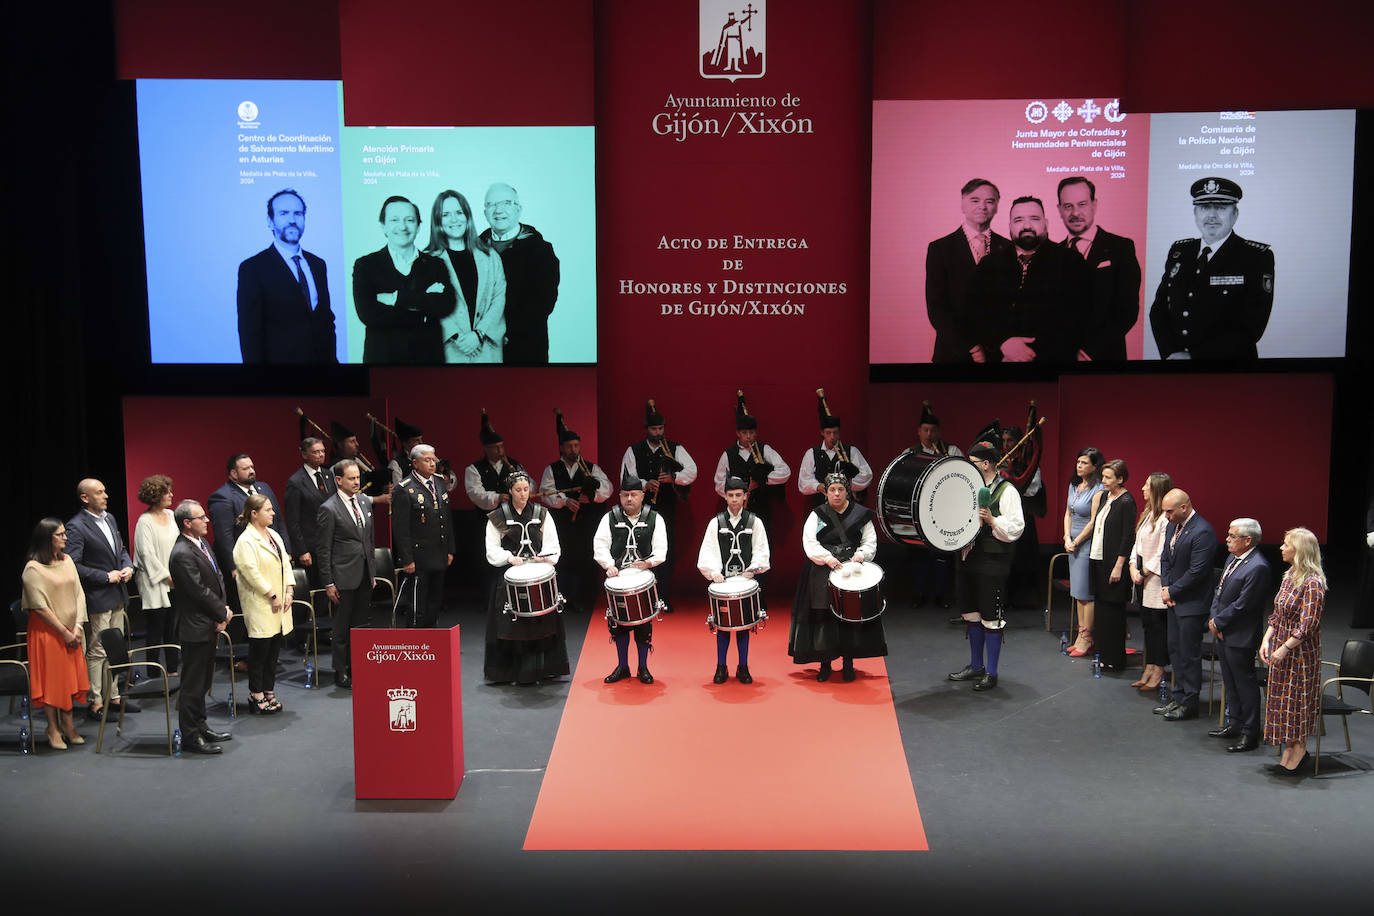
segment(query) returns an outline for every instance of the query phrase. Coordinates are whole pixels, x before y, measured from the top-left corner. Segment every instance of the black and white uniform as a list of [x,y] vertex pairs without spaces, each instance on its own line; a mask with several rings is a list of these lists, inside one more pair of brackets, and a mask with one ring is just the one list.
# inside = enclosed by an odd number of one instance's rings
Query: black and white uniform
[[[549,508],[558,531],[565,558],[561,574],[565,596],[572,603],[586,602],[596,569],[592,557],[591,540],[613,490],[612,484],[598,464],[587,462],[592,475],[586,476],[576,461],[570,466],[560,458],[546,467],[542,475],[539,487],[542,502]],[[581,505],[574,517],[570,504],[578,502],[579,492],[552,493],[579,485],[592,501]]]
[[[682,468],[672,474],[672,486],[661,486],[655,498],[646,492],[644,502],[660,514],[670,534],[668,555],[661,567],[655,571],[665,600],[672,581],[677,551],[673,547],[676,535],[675,523],[679,501],[685,501],[692,483],[697,479],[698,470],[694,461],[682,445],[665,438],[664,441],[673,458]],[[664,456],[660,448],[652,446],[646,438],[628,447],[622,459],[621,480],[628,476],[646,481],[657,480],[661,469],[666,469]]]
[[[663,563],[668,549],[668,534],[660,515],[650,507],[644,506],[637,517],[631,519],[619,505],[601,517],[592,541],[593,560],[602,570],[623,569],[638,560],[647,561],[652,571]],[[652,622],[647,622],[624,629],[608,618],[608,628],[614,637],[625,629],[633,630],[637,644],[648,644],[652,636]]]
[[1004,593],[1014,554],[1014,545],[1024,532],[1024,520],[1020,494],[1010,481],[1000,477],[991,484],[991,503],[988,508],[993,518],[992,527],[984,526],[975,540],[962,554],[956,570],[956,584],[958,605],[963,617],[971,623],[982,622],[985,629],[1000,630],[1005,624],[1000,612],[1004,604]]
[[800,578],[794,600],[788,650],[795,663],[819,662],[826,664],[836,658],[862,658],[888,655],[882,617],[860,624],[839,621],[831,609],[828,560],[832,557],[844,562],[857,558],[866,563],[874,559],[878,548],[873,511],[852,501],[843,513],[836,513],[828,504],[811,512],[803,525],[802,546],[810,562]]
[[798,476],[798,489],[808,500],[808,504],[812,509],[826,502],[824,492],[817,492],[817,488],[829,473],[839,471],[851,479],[851,500],[863,504],[866,496],[866,490],[871,483],[874,475],[871,467],[857,447],[841,441],[848,458],[848,464],[838,461],[837,449],[826,449],[823,443],[814,446],[805,453],[799,467]]
[[566,647],[566,634],[561,612],[556,611],[536,617],[516,617],[506,611],[507,597],[503,571],[512,568],[511,558],[518,557],[530,563],[532,557],[541,557],[546,564],[558,564],[561,554],[557,530],[547,509],[530,500],[519,514],[508,501],[488,513],[485,540],[486,562],[499,573],[491,585],[488,598],[484,676],[488,681],[530,683],[543,678],[569,674],[570,670]]
[[753,460],[751,450],[741,446],[737,442],[725,450],[719,458],[714,477],[715,492],[723,499],[725,492],[724,486],[727,478],[733,476],[748,481],[760,482],[759,486],[749,492],[749,509],[768,523],[773,503],[783,500],[783,486],[791,476],[790,467],[771,446],[759,443],[758,447],[765,463],[771,465],[772,469],[761,483],[758,474],[753,472],[759,465]]

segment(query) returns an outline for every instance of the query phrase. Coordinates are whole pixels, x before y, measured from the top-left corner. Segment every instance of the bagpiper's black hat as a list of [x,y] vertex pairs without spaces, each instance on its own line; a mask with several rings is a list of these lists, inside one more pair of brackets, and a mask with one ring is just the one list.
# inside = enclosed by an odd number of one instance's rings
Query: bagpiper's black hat
[[568,428],[560,409],[555,408],[556,418],[556,429],[560,446],[565,442],[581,439],[580,435]]
[[[1000,423],[1000,419],[994,419],[974,435],[974,443],[989,442],[994,443],[998,450],[997,454],[992,457],[1000,457],[1001,451],[1000,451],[1002,440],[1002,428]],[[968,453],[972,456],[972,450]]]
[[422,437],[423,434],[420,428],[412,425],[397,417],[395,420],[395,431],[398,439],[404,442],[411,439]]
[[740,430],[757,429],[757,420],[752,416],[748,412],[743,391],[738,389],[737,393],[736,416],[736,430]]
[[481,412],[481,426],[479,434],[480,441],[483,446],[489,446],[503,442],[502,436],[493,429],[488,413],[484,407]]
[[994,461],[1000,458],[1001,454],[1000,439],[1000,434],[996,440],[981,438],[972,445],[969,450],[969,456]]
[[339,422],[331,420],[330,425],[332,440],[336,443],[341,443],[356,435],[353,431],[344,426]]
[[938,427],[940,424],[939,418],[935,415],[931,409],[930,402],[926,399],[922,404],[922,410],[920,420],[918,425],[931,424]]
[[839,417],[835,416],[829,412],[828,407],[824,393],[824,389],[817,389],[817,405],[820,427],[822,430],[841,427],[841,421]]
[[1190,192],[1194,204],[1220,203],[1233,204],[1239,201],[1243,195],[1241,187],[1235,182],[1223,177],[1207,177],[1198,180],[1191,185]]
[[629,474],[628,469],[624,469],[619,489],[623,491],[641,491],[645,488],[642,480],[636,476]]
[[647,427],[654,426],[665,425],[665,420],[662,414],[657,410],[654,399],[650,398],[646,403],[645,410],[645,420],[644,425]]
[[729,476],[724,483],[724,491],[728,492],[732,490],[748,490],[748,483],[742,478],[735,476]]

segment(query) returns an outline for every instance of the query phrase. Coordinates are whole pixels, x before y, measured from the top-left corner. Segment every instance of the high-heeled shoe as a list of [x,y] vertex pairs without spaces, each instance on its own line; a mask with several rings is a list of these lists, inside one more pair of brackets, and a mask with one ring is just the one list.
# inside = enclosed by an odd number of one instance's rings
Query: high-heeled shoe
[[63,735],[67,744],[72,745],[81,745],[86,743],[84,738],[73,729],[70,733],[63,730]]
[[1077,658],[1090,654],[1093,650],[1093,643],[1091,630],[1083,626],[1079,626],[1077,638],[1075,642],[1067,653],[1068,656]]
[[64,750],[68,749],[68,745],[63,741],[60,732],[56,737],[50,732],[45,736],[52,750]]

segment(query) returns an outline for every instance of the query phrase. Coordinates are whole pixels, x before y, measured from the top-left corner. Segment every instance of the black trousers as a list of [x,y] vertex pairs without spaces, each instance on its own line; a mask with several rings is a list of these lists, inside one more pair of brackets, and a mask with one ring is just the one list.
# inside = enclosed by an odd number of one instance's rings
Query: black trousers
[[413,628],[428,628],[435,627],[443,607],[445,570],[418,570],[414,573],[400,575],[400,607],[403,611],[400,626]]
[[193,642],[182,644],[181,683],[177,701],[178,725],[184,741],[204,731],[206,725],[205,697],[211,686],[214,672],[215,642]]
[[[171,605],[163,608],[145,608],[146,645],[173,644],[177,643],[177,617],[174,596]],[[149,651],[145,656],[147,661],[163,663],[169,673],[178,673],[180,664],[180,651],[174,648]],[[151,667],[147,670],[148,677],[156,677],[159,673]]]
[[911,545],[906,550],[911,564],[912,576],[913,598],[941,598],[948,597],[951,574],[951,560],[933,549]]
[[1230,714],[1228,722],[1237,725],[1246,736],[1260,738],[1260,691],[1255,672],[1255,647],[1231,647],[1224,639],[1219,642],[1219,658]]
[[352,590],[340,590],[340,600],[334,609],[334,618],[332,634],[332,667],[335,672],[351,670],[350,648],[351,644],[351,628],[368,625],[372,590],[369,583],[365,583]]
[[1165,667],[1169,664],[1167,609],[1158,609],[1142,607],[1141,614],[1145,646],[1145,663]]
[[259,638],[249,637],[248,679],[250,692],[257,693],[274,690],[275,684],[275,674],[281,645],[283,641],[282,634],[278,633],[271,637]]
[[1197,709],[1201,682],[1202,635],[1206,628],[1207,614],[1179,617],[1171,608],[1167,614],[1169,655],[1173,665],[1175,687],[1171,696],[1183,706],[1193,709]]

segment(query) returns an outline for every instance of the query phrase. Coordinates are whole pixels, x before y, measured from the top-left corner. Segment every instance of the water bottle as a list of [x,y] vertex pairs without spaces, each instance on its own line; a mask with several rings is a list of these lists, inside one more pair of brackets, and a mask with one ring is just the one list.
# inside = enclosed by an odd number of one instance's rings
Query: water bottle
[[1101,670],[1100,655],[1095,653],[1092,664],[1092,673],[1094,678],[1101,679]]
[[21,697],[20,707],[21,705],[21,721],[26,721],[30,719],[30,702],[27,694],[23,694]]
[[1061,633],[1060,651],[1061,655],[1068,655],[1069,642],[1067,638],[1067,631]]
[[1169,696],[1168,683],[1167,678],[1162,678],[1159,687],[1159,700],[1162,705],[1168,702]]
[[304,667],[305,675],[305,681],[304,685],[305,689],[310,689],[314,686],[313,681],[314,666],[312,662],[311,656],[307,655],[305,659]]
[[27,725],[21,725],[20,737],[21,755],[30,755],[29,731]]
[[172,743],[173,752],[173,756],[178,758],[182,757],[182,734],[179,728],[174,731]]

